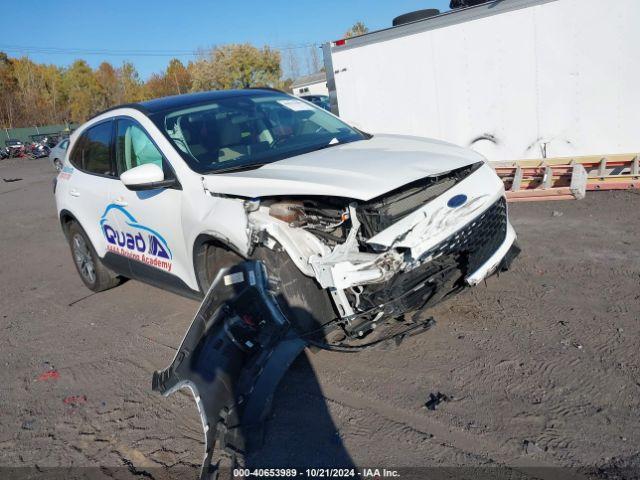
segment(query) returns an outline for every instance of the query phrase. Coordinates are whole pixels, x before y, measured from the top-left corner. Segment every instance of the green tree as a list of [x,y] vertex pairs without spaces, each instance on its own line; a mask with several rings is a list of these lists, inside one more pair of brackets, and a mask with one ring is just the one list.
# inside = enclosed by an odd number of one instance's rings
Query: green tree
[[99,66],[95,73],[96,80],[99,86],[99,93],[100,97],[98,101],[99,108],[103,110],[115,105],[117,102],[119,91],[119,80],[117,71],[109,62],[102,62]]
[[169,64],[165,72],[161,74],[157,73],[150,76],[144,86],[144,95],[147,99],[179,94],[190,92],[192,82],[189,70],[177,59],[172,59]]
[[15,95],[17,87],[17,81],[15,77],[13,62],[4,52],[0,52],[0,126],[6,128],[10,128],[14,125],[16,108]]
[[190,90],[192,82],[191,76],[188,70],[180,60],[174,58],[170,61],[165,73],[166,81],[169,86],[170,94],[181,94],[186,93]]
[[90,66],[83,60],[76,60],[64,73],[62,82],[63,90],[67,98],[69,119],[74,122],[82,122],[100,109],[100,100],[101,88]]
[[122,66],[117,70],[119,83],[118,96],[116,100],[116,104],[136,102],[143,100],[144,96],[143,85],[139,77],[139,75],[133,64],[129,62],[123,62]]
[[193,81],[192,86],[193,91],[222,89],[245,88],[259,86],[275,86],[280,80],[281,75],[280,58],[280,53],[267,47],[259,49],[249,44],[232,44],[213,48],[207,52],[201,53],[200,58],[190,65],[191,76]]
[[171,95],[170,91],[170,87],[168,83],[167,78],[165,74],[153,73],[145,83],[144,88],[144,95],[145,99],[150,99],[162,97],[166,96]]
[[[257,48],[249,44],[236,44],[216,47],[201,53],[197,60],[185,66],[180,60],[172,58],[164,72],[152,75],[146,82],[142,82],[134,65],[127,61],[117,68],[104,61],[94,71],[85,60],[79,59],[66,68],[34,62],[28,58],[12,58],[0,51],[0,126],[11,128],[69,121],[82,122],[97,112],[119,104],[141,101],[145,99],[202,90],[240,88],[259,86],[267,86],[285,89],[291,84],[291,79],[282,79],[280,53],[267,47]],[[309,62],[310,68],[317,66],[318,60],[311,51]]]
[[12,100],[18,109],[16,119],[22,124],[30,125],[55,122],[58,117],[58,110],[60,106],[61,92],[61,75],[58,67],[51,65],[38,64],[25,57],[12,60],[13,75],[15,80],[15,88],[12,94]]

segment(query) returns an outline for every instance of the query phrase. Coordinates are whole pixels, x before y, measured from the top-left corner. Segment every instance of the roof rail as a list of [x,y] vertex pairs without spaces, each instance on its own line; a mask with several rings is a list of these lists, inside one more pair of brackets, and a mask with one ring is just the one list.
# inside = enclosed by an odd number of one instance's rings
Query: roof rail
[[90,117],[87,121],[97,117],[103,114],[117,109],[124,108],[131,108],[140,111],[145,114],[149,114],[148,110],[141,105],[137,103],[128,103],[126,104],[122,104],[111,107],[97,113]]

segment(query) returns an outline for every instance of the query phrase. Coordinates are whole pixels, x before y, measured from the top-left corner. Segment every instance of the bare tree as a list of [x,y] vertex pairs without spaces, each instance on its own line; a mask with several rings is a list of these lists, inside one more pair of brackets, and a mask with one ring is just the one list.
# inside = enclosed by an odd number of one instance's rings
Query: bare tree
[[310,74],[320,72],[323,65],[321,61],[319,55],[318,51],[319,49],[317,45],[313,45],[308,48],[308,51],[306,56],[307,64],[308,71]]
[[298,58],[294,48],[290,47],[287,48],[287,61],[288,73],[291,78],[295,79],[300,77],[300,68]]

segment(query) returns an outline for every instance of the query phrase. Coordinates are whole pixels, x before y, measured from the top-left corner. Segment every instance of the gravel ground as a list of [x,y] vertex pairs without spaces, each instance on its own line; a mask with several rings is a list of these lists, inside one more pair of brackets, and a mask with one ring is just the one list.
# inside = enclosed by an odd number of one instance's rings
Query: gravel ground
[[[248,466],[444,467],[454,477],[457,467],[505,467],[508,479],[533,467],[573,467],[571,474],[584,477],[635,478],[640,474],[640,257],[637,246],[640,223],[640,196],[633,192],[599,192],[582,201],[516,204],[509,211],[523,250],[513,269],[432,309],[437,324],[430,332],[405,340],[401,345],[352,354],[321,352],[302,355],[288,373],[278,391],[266,428],[265,447],[237,461]],[[93,295],[80,282],[58,223],[51,190],[52,168],[46,159],[0,161],[0,362],[0,467],[120,467],[119,477],[154,476],[181,472],[181,478],[193,478],[202,456],[202,431],[192,398],[184,392],[165,399],[150,390],[151,372],[168,365],[198,305],[194,302],[132,280],[108,292]],[[430,394],[440,392],[451,398],[432,411],[424,407]],[[555,469],[547,469],[537,477],[551,476]]]

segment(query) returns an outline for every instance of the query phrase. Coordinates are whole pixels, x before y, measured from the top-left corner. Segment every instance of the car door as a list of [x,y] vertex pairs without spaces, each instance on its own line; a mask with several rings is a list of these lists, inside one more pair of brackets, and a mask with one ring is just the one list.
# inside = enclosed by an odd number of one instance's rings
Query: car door
[[108,243],[102,228],[101,221],[107,207],[111,202],[114,187],[120,183],[111,154],[111,144],[114,124],[112,120],[107,120],[91,126],[83,131],[75,142],[69,156],[70,167],[65,167],[59,178],[65,206],[76,218],[87,234],[97,254],[103,259],[108,250]]
[[[191,283],[189,272],[192,267],[192,261],[187,253],[182,223],[182,208],[183,192],[180,186],[139,191],[131,191],[121,182],[117,182],[113,192],[114,200],[111,208],[118,211],[119,228],[124,237],[118,233],[118,248],[129,260],[132,276],[156,285],[184,293],[185,288],[192,291],[197,291],[199,286]],[[161,167],[165,174],[165,179],[175,178],[175,172],[150,135],[136,120],[128,117],[120,117],[115,121],[114,150],[118,174],[147,163],[153,163]]]

